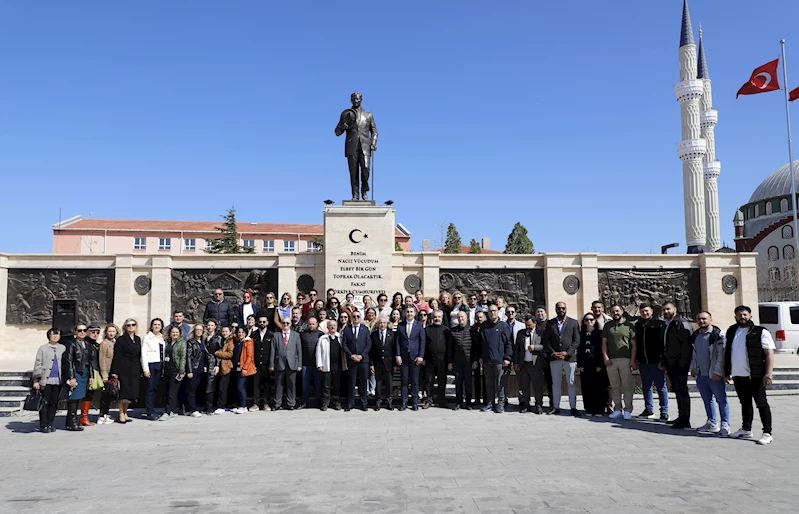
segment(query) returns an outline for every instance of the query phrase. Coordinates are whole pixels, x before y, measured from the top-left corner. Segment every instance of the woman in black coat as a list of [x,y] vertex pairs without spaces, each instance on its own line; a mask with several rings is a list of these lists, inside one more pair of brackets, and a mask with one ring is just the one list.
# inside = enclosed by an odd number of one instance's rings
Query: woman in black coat
[[598,328],[593,314],[589,312],[584,316],[580,333],[580,344],[577,351],[577,366],[580,372],[583,399],[586,415],[599,417],[603,415],[606,404],[606,392],[607,388],[605,366],[602,351],[602,342],[601,335],[602,331]]
[[130,420],[127,414],[130,402],[137,400],[140,386],[140,378],[142,373],[141,358],[141,339],[136,334],[137,323],[134,319],[128,318],[123,325],[124,333],[117,340],[114,347],[114,354],[111,367],[111,375],[119,380],[119,395],[118,399],[119,411],[118,422],[124,424]]

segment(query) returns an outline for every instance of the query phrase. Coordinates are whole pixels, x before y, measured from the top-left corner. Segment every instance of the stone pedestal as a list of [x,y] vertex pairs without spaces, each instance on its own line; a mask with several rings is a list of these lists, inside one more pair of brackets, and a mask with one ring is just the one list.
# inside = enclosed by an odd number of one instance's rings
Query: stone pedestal
[[369,294],[376,304],[377,294],[384,293],[389,295],[392,283],[392,257],[394,249],[395,212],[392,208],[383,206],[374,206],[372,202],[360,201],[347,201],[345,205],[326,207],[324,211],[324,228],[325,288],[334,288],[339,298],[343,299],[345,292],[352,292],[358,300],[364,295]]

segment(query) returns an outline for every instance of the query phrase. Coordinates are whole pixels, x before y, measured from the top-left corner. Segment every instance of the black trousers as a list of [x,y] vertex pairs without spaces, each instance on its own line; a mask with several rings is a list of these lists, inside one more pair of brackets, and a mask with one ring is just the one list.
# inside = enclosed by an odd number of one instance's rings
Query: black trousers
[[275,406],[282,407],[284,388],[284,380],[285,382],[285,392],[288,406],[294,408],[296,401],[296,384],[297,370],[288,369],[284,370],[276,370],[274,373],[275,386],[274,401]]
[[434,402],[443,407],[446,403],[445,396],[447,373],[446,363],[442,361],[431,360],[426,363],[425,370],[425,375],[427,395],[427,402],[432,403]]
[[253,405],[257,405],[262,408],[269,401],[271,406],[274,404],[273,393],[270,396],[271,389],[269,386],[269,380],[270,372],[267,365],[256,366],[256,373],[253,377]]
[[359,198],[359,170],[360,174],[361,187],[360,191],[364,194],[369,191],[369,159],[364,153],[360,144],[355,154],[347,156],[348,164],[350,175],[352,194],[353,198]]
[[607,375],[605,370],[596,371],[596,367],[587,367],[580,373],[581,387],[585,411],[587,415],[596,414],[604,414],[607,404],[606,400],[608,385]]
[[222,409],[226,408],[228,392],[230,385],[230,380],[231,376],[235,371],[231,370],[227,375],[222,375],[221,371],[217,378],[218,384],[218,392],[216,400],[216,407]]
[[100,400],[99,415],[103,416],[108,414],[111,406],[112,400],[109,393],[109,389],[106,384],[102,390]]
[[220,374],[218,373],[213,377],[210,371],[206,376],[206,412],[212,412],[215,407],[215,396],[218,385]]
[[545,381],[547,390],[547,394],[549,401],[549,405],[550,407],[554,405],[553,398],[553,383],[551,371],[550,367],[548,362],[545,362],[544,373]]
[[374,366],[375,370],[376,392],[375,391],[376,399],[378,403],[382,402],[388,405],[392,405],[393,375],[393,366],[387,366],[383,363],[376,363]]
[[476,369],[473,370],[473,396],[476,403],[481,403],[482,399],[484,395],[484,387],[482,367],[479,364]]
[[170,414],[178,412],[178,395],[181,388],[181,384],[186,381],[186,379],[179,381],[174,374],[170,373],[168,376],[164,377],[166,382],[166,408],[165,412]]
[[[544,370],[542,363],[535,364],[531,362],[526,361],[521,364],[517,377],[519,377],[520,389],[519,405],[521,409],[528,409],[531,407],[530,400],[530,387],[532,384],[536,407],[542,407],[543,402],[544,388],[546,384]],[[542,357],[537,358],[542,360]]]
[[752,406],[753,399],[758,409],[764,433],[772,434],[772,417],[770,407],[767,401],[766,389],[763,384],[763,377],[733,377],[733,381],[735,389],[742,407],[742,428],[751,432],[754,413]]
[[44,404],[43,409],[39,411],[40,427],[41,428],[52,426],[55,418],[61,389],[61,385],[45,385],[42,390]]
[[690,423],[690,397],[687,382],[689,366],[682,366],[678,363],[668,366],[668,374],[671,385],[676,397],[678,408],[678,418],[685,423]]
[[349,378],[349,393],[348,404],[351,408],[355,406],[356,384],[357,384],[362,406],[366,407],[368,402],[367,383],[369,376],[369,363],[363,361],[356,363],[352,361],[348,362]]
[[335,404],[341,404],[341,369],[338,367],[331,367],[331,371],[322,373],[322,406],[329,407],[332,398]]

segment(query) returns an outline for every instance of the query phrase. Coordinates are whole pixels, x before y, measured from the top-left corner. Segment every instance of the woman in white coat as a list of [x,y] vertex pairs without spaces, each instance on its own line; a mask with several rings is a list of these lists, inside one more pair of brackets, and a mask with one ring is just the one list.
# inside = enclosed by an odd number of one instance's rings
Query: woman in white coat
[[343,372],[347,371],[346,355],[341,347],[341,337],[337,330],[337,322],[329,319],[326,323],[326,332],[319,338],[316,350],[316,362],[317,368],[322,374],[322,404],[319,410],[326,411],[330,405],[331,397],[335,397],[334,410],[341,410],[341,394],[347,389],[342,384]]

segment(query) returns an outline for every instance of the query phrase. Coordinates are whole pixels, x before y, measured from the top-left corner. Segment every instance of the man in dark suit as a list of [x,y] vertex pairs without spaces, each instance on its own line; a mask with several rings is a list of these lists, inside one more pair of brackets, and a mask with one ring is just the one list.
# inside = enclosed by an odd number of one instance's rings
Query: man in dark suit
[[294,410],[296,397],[296,378],[297,372],[302,370],[302,348],[300,335],[290,329],[291,321],[289,317],[282,318],[282,330],[274,333],[272,340],[272,349],[270,355],[270,363],[269,370],[275,374],[275,384],[274,411],[280,410],[282,403],[284,377],[285,381],[288,410]]
[[552,376],[553,407],[547,414],[560,414],[560,408],[562,377],[565,373],[568,390],[571,414],[576,417],[580,415],[576,407],[577,398],[575,377],[576,365],[576,352],[580,343],[579,324],[575,319],[566,316],[567,309],[565,302],[557,302],[556,307],[556,317],[548,321],[542,338],[545,349],[551,360],[549,364]]
[[418,410],[418,400],[419,386],[418,382],[419,370],[424,362],[426,339],[425,329],[420,322],[415,320],[416,309],[411,305],[405,307],[406,320],[400,323],[395,335],[395,358],[397,365],[401,367],[401,406],[399,410],[407,410],[409,380],[410,380],[412,399],[412,410]]
[[379,411],[381,407],[381,402],[384,402],[389,410],[393,410],[392,399],[392,393],[393,371],[395,369],[394,350],[395,341],[394,332],[388,329],[388,317],[382,316],[378,318],[377,329],[371,334],[372,344],[370,354],[371,371],[373,372],[376,382],[376,390],[375,394],[376,400],[375,407],[375,411]]
[[[525,318],[525,329],[517,332],[514,350],[514,369],[520,382],[519,412],[534,412],[538,414],[543,414],[543,395],[546,384],[544,371],[548,365],[547,356],[539,334],[536,330],[536,322],[534,317],[528,314]],[[535,399],[535,408],[530,404],[530,387],[532,383]]]
[[361,189],[362,199],[367,201],[367,193],[369,189],[369,170],[371,153],[376,150],[378,133],[372,113],[361,107],[362,99],[361,93],[356,92],[351,95],[352,108],[346,110],[342,113],[339,123],[335,129],[335,135],[339,136],[346,132],[345,149],[350,175],[353,200],[358,200],[359,185],[358,180],[358,172],[360,167]]
[[369,374],[369,354],[372,343],[368,326],[361,324],[361,312],[357,310],[352,313],[352,323],[343,330],[342,339],[342,347],[348,360],[349,376],[349,400],[345,412],[355,407],[355,392],[357,383],[361,401],[361,410],[366,412],[368,399],[367,388],[367,382]]
[[253,404],[249,411],[266,410],[271,410],[272,397],[270,395],[269,378],[270,374],[269,369],[270,363],[269,358],[272,346],[273,333],[268,330],[268,320],[264,315],[258,318],[257,328],[250,335],[254,343],[254,362],[256,369],[256,373],[253,377]]

